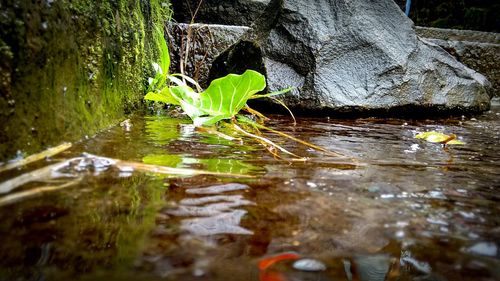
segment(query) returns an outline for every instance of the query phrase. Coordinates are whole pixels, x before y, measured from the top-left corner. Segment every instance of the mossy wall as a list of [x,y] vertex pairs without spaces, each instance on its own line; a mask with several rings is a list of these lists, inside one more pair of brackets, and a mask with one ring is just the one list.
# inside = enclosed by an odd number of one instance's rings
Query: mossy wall
[[0,3],[0,160],[12,158],[17,152],[32,153],[63,141],[74,141],[86,135],[92,135],[99,130],[117,122],[126,114],[140,106],[146,85],[146,77],[150,74],[151,62],[157,60],[158,52],[151,35],[153,25],[162,23],[171,16],[168,0],[81,0],[39,1],[5,0]]

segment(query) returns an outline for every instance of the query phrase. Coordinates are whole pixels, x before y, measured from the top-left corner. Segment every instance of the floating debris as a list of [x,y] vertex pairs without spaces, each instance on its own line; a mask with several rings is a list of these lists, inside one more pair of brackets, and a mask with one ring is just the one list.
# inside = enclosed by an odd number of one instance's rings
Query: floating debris
[[491,242],[480,242],[467,249],[467,252],[479,255],[494,257],[497,255],[498,249],[497,245],[495,243]]
[[322,271],[326,270],[326,266],[320,261],[313,259],[305,258],[307,259],[301,259],[294,262],[293,267],[298,270],[305,271]]
[[459,140],[457,140],[457,136],[454,134],[446,135],[446,134],[434,131],[427,131],[429,132],[424,132],[420,133],[415,136],[416,139],[423,139],[429,142],[434,143],[440,143],[444,145],[450,144],[455,145],[461,145],[465,144],[465,143]]
[[258,268],[262,271],[267,269],[276,263],[285,260],[296,260],[302,257],[298,254],[293,252],[285,252],[287,253],[283,253],[275,255],[262,259],[258,264]]

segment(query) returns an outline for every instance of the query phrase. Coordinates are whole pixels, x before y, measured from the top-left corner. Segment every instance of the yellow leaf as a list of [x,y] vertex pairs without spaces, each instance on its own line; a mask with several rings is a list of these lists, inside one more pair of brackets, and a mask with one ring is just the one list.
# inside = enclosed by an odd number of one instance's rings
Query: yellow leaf
[[466,143],[456,139],[458,137],[454,134],[449,135],[438,132],[433,131],[429,131],[427,132],[423,132],[416,135],[415,138],[419,139],[423,139],[429,142],[435,143],[448,144],[462,145]]

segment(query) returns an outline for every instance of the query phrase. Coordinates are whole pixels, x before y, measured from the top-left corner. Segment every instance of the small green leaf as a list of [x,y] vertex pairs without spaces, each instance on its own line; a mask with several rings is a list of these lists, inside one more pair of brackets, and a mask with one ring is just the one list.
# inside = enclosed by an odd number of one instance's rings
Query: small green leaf
[[160,102],[167,104],[180,105],[179,101],[172,95],[170,88],[166,87],[159,92],[148,92],[144,98],[146,100]]
[[294,87],[290,87],[288,88],[287,88],[277,91],[261,95],[254,95],[250,98],[252,99],[265,98],[270,98],[275,96],[284,94],[294,89]]

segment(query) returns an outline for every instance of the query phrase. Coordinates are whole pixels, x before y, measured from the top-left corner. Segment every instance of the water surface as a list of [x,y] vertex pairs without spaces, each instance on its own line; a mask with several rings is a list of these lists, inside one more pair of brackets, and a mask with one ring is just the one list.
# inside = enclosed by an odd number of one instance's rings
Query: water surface
[[[41,194],[0,207],[0,280],[352,280],[500,280],[500,253],[498,249],[500,238],[499,196],[500,178],[500,106],[481,116],[428,120],[375,119],[338,120],[331,118],[301,118],[294,127],[288,117],[273,116],[269,126],[343,154],[345,158],[327,156],[272,135],[266,136],[296,153],[310,158],[306,163],[276,159],[254,140],[231,141],[195,129],[188,121],[159,116],[139,116],[82,141],[63,153],[16,170],[0,173],[2,182],[58,162],[87,153],[124,160],[172,167],[201,169],[216,172],[249,175],[253,177],[189,176],[162,175],[120,168],[90,160],[76,163],[47,178],[38,178],[16,189],[12,193],[75,182],[66,188]],[[261,271],[257,264],[263,259],[289,251],[321,263],[327,269],[320,271],[306,271],[294,268],[292,260],[283,260]],[[413,139],[417,133],[428,130],[456,133],[467,145],[446,147]]]

